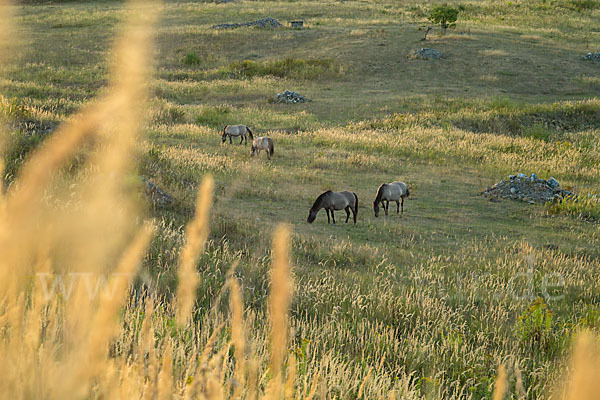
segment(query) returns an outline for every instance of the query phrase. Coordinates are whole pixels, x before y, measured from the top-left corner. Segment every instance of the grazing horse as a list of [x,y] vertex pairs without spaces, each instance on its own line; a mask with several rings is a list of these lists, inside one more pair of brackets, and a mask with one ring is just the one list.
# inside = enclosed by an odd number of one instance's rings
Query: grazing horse
[[232,142],[232,137],[240,137],[240,144],[242,144],[245,140],[245,144],[247,144],[247,135],[252,139],[254,139],[253,134],[249,127],[245,125],[226,125],[223,131],[222,138],[222,142],[223,144],[228,136],[231,144]]
[[334,192],[328,190],[320,195],[316,200],[309,212],[307,222],[312,223],[315,219],[318,212],[321,208],[325,208],[327,213],[328,223],[330,223],[330,212],[333,220],[333,224],[335,224],[334,210],[340,210],[345,209],[347,216],[345,223],[349,222],[350,212],[352,210],[354,222],[356,225],[358,209],[358,198],[356,194],[348,191]]
[[377,218],[379,214],[379,202],[383,206],[386,216],[388,215],[389,203],[391,201],[396,201],[397,205],[397,214],[400,213],[400,206],[403,212],[404,198],[410,196],[410,192],[405,183],[401,182],[393,182],[391,183],[383,183],[378,189],[376,197],[373,205],[375,216]]
[[258,137],[253,140],[251,150],[251,156],[255,156],[254,155],[256,151],[259,157],[261,150],[265,150],[267,154],[268,159],[271,159],[271,157],[274,153],[274,148],[272,139],[268,137]]

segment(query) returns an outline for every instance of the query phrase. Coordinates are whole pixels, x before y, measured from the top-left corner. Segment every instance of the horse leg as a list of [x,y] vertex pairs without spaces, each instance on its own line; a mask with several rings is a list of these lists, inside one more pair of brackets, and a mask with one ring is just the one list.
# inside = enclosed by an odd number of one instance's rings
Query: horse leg
[[232,136],[229,136],[230,144],[232,144]]
[[404,198],[405,197],[402,197],[401,200],[402,200],[401,205],[402,214],[403,212]]
[[331,209],[331,215],[333,223],[334,224],[336,224],[334,215],[334,211],[335,210]]
[[328,220],[328,224],[330,224],[330,218],[329,209],[326,208],[326,212]]
[[396,200],[397,206],[397,214],[401,213],[400,212],[400,204],[399,200]]
[[240,136],[240,143],[238,144],[242,145],[244,141],[244,136]]
[[385,209],[385,215],[388,216],[389,204],[389,200],[386,200]]
[[347,219],[346,217],[345,223],[349,223],[348,222],[350,215],[350,206],[346,207],[345,210],[347,215]]
[[269,149],[265,150],[268,158],[269,160],[271,159],[271,155],[269,150],[267,150]]

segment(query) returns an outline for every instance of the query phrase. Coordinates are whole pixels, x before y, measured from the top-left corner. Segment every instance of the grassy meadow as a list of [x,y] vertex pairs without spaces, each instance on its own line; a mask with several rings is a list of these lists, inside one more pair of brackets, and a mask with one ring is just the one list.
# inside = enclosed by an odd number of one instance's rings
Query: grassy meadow
[[[591,399],[596,397],[600,354],[600,205],[594,195],[600,192],[600,63],[581,59],[585,53],[600,51],[599,0],[448,1],[460,9],[458,24],[443,37],[437,27],[421,42],[433,1],[239,1],[224,3],[187,1],[129,5],[121,1],[51,1],[9,6],[0,2],[0,17],[13,23],[0,27],[0,117],[4,122],[0,145],[4,159],[0,199],[0,347],[7,360],[0,368],[2,398],[62,398],[529,399]],[[480,192],[516,172],[555,178],[568,190],[589,195],[586,200],[547,205],[508,201],[490,202]],[[360,203],[357,225],[343,223],[343,211],[337,213],[337,225],[328,225],[323,210],[312,225],[305,222],[314,199],[326,189],[356,191]],[[372,204],[379,184],[396,180],[406,181],[412,191],[403,215],[374,218]],[[220,134],[225,124],[244,124],[275,141],[275,157],[250,157],[250,145],[222,144]],[[213,24],[251,21],[266,17],[278,18],[284,28],[213,30]],[[144,197],[140,174],[174,197],[172,205],[155,206]],[[78,277],[116,288],[110,295],[91,297],[83,284],[63,292]],[[312,100],[301,104],[277,104],[271,99],[288,88]],[[416,60],[411,53],[422,47],[436,48],[446,56],[438,60]],[[288,21],[304,19],[305,29],[291,29]],[[49,281],[57,292],[44,298]]]

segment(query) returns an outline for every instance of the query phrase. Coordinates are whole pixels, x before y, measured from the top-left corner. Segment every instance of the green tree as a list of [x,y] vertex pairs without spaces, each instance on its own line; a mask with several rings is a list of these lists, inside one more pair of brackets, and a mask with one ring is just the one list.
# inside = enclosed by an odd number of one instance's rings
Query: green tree
[[442,4],[444,5],[439,5],[433,8],[430,13],[428,18],[431,23],[440,25],[442,29],[442,34],[445,34],[448,27],[452,27],[456,25],[457,20],[459,12],[460,12],[458,8],[455,8],[446,4]]

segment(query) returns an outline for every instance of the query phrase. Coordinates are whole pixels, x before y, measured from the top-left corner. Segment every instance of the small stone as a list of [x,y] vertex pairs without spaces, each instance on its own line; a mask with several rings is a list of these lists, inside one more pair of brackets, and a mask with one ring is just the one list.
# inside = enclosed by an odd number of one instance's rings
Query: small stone
[[430,48],[423,48],[419,49],[414,52],[414,57],[426,60],[433,59],[438,59],[442,57],[442,53],[437,50]]
[[510,191],[513,195],[514,194],[516,193],[516,188],[512,187],[511,186]]
[[509,175],[509,179],[512,180],[516,179],[517,176],[515,175]]
[[151,201],[155,206],[161,207],[165,207],[170,205],[174,202],[174,198],[145,177],[141,176],[140,178],[145,185],[145,190],[146,194]]
[[559,182],[553,177],[552,177],[548,179],[547,183],[550,188],[554,189],[560,186]]
[[583,56],[584,61],[585,60],[594,61],[600,61],[600,52],[594,53],[588,52],[587,54]]
[[521,179],[527,178],[527,175],[523,173],[519,173],[518,172],[517,177]]
[[535,182],[537,178],[537,175],[534,173],[532,173],[530,178],[531,180],[531,182]]

